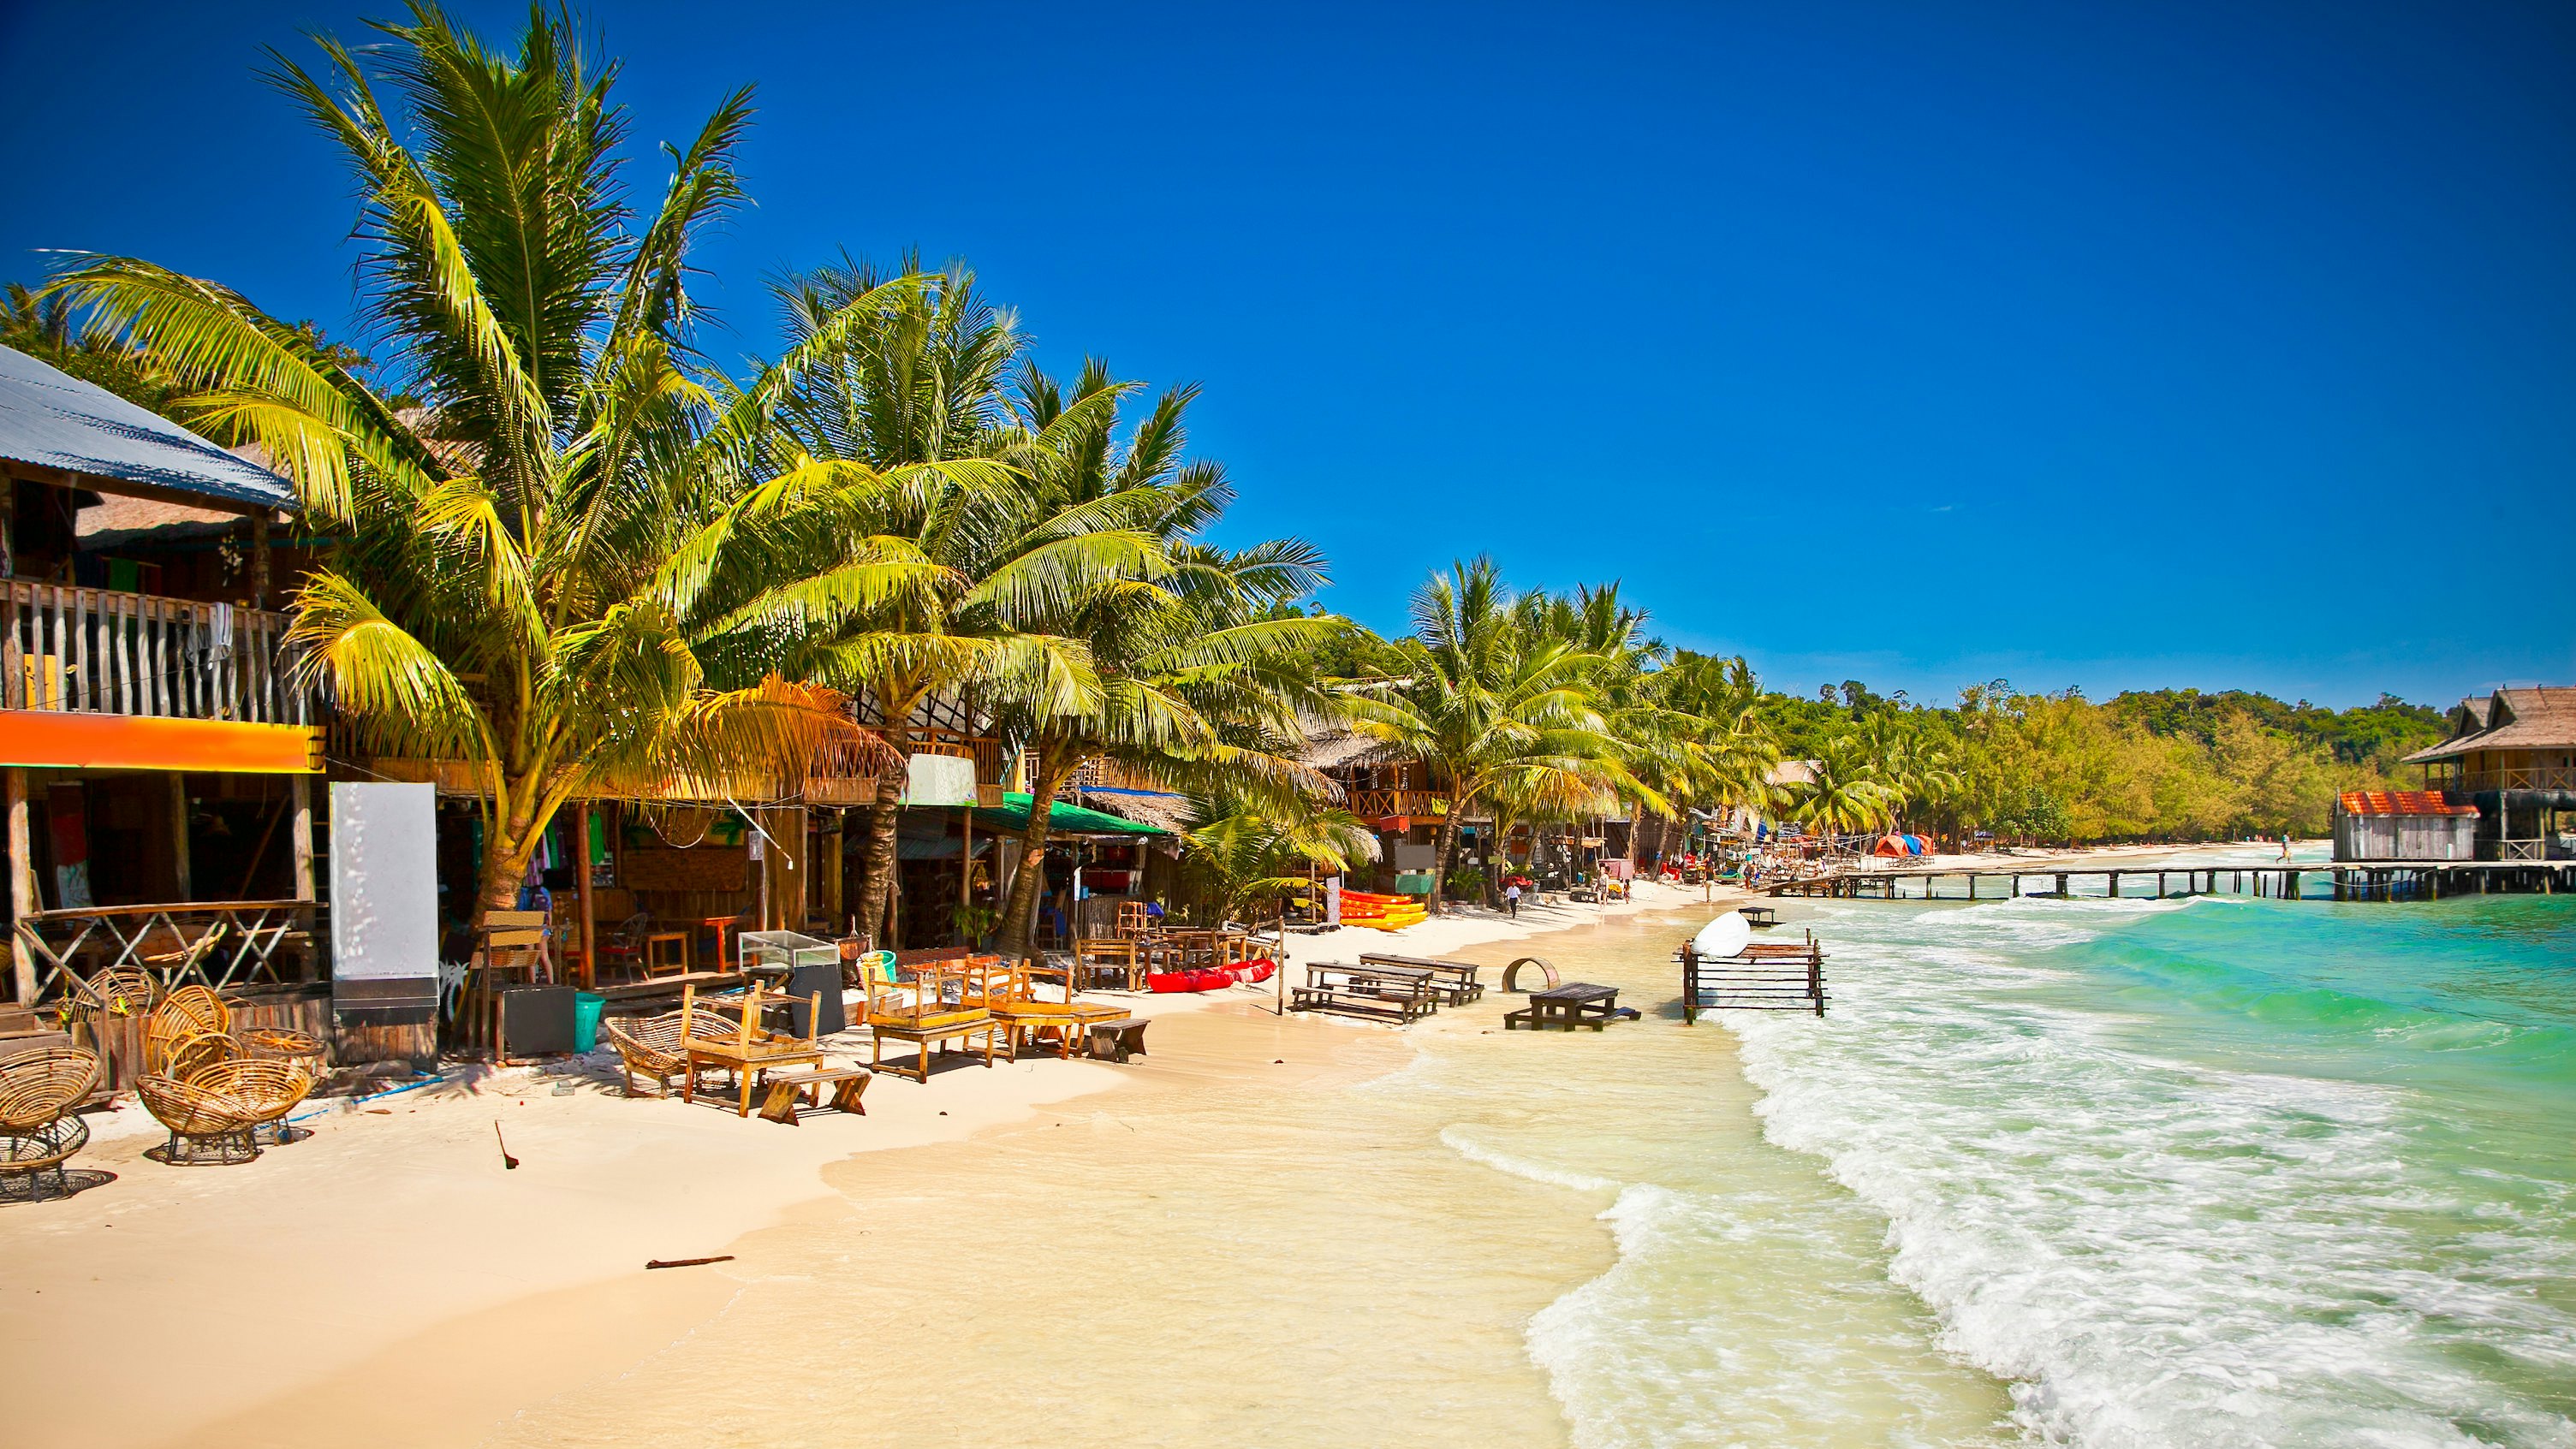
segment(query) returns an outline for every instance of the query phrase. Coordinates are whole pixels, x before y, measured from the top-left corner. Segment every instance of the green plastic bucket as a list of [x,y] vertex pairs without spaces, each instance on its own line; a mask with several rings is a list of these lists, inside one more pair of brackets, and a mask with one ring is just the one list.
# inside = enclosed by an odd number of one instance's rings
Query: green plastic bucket
[[586,1053],[595,1049],[605,1004],[604,996],[588,992],[575,992],[574,1046],[577,1051]]

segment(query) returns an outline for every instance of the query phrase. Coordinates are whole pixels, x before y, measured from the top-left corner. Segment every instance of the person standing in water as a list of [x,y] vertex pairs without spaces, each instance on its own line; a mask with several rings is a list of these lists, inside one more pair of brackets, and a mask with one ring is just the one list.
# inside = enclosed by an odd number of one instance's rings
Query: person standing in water
[[2280,850],[2279,859],[2284,862],[2290,861],[2292,857],[2292,837],[2286,830],[2280,838]]

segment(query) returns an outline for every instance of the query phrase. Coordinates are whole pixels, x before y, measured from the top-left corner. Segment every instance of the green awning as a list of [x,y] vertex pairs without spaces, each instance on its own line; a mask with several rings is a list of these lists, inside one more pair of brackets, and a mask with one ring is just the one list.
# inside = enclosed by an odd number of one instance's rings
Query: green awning
[[[1110,835],[1159,836],[1171,833],[1158,827],[1055,800],[1048,815],[1051,835]],[[976,808],[973,813],[978,828],[1012,832],[1023,831],[1029,823],[1031,795],[1014,791],[1004,795],[1005,804],[998,808]]]

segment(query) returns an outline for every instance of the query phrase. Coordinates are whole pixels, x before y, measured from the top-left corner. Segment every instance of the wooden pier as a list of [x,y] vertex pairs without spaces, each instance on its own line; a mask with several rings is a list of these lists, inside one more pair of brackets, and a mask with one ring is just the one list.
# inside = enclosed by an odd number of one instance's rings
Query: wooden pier
[[2302,900],[2437,900],[2447,896],[2517,893],[2553,894],[2576,890],[2576,861],[2474,861],[2440,860],[2167,867],[2003,868],[1852,871],[1779,882],[1768,888],[1769,895],[1889,900],[2001,900],[2022,897],[2157,899],[2219,894]]
[[1726,957],[1701,957],[1693,943],[1687,942],[1675,953],[1682,969],[1682,997],[1686,1023],[1695,1023],[1699,1011],[1724,1009],[1795,1010],[1824,1015],[1827,1003],[1823,966],[1826,957],[1810,931],[1802,943],[1750,943],[1738,954]]

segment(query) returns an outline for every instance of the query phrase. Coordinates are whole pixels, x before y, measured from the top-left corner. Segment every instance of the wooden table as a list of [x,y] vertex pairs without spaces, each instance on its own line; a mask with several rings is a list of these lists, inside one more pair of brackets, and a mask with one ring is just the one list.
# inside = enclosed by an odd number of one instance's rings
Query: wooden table
[[1506,1030],[1519,1026],[1540,1030],[1552,1027],[1569,1031],[1586,1025],[1597,1032],[1614,1017],[1636,1018],[1638,1012],[1616,1006],[1617,988],[1584,982],[1569,982],[1529,994],[1527,1008],[1505,1014]]
[[1308,966],[1309,985],[1294,989],[1291,1009],[1332,1011],[1343,1014],[1371,1016],[1408,1022],[1437,1010],[1436,998],[1431,988],[1433,973],[1425,968],[1379,964],[1357,965],[1323,962]]
[[729,930],[738,931],[745,920],[739,915],[702,917],[699,923],[700,930],[710,930],[714,932],[716,944],[715,960],[722,964],[728,960],[726,936]]
[[1073,942],[1074,974],[1082,986],[1092,985],[1100,976],[1114,973],[1125,990],[1142,990],[1143,967],[1138,939],[1126,937],[1082,937]]
[[822,1087],[833,1086],[833,1108],[850,1115],[866,1115],[862,1098],[872,1074],[866,1067],[844,1067],[766,1074],[767,1091],[761,1115],[767,1120],[798,1126],[795,1108],[805,1093],[812,1092],[814,1106],[821,1106]]
[[1484,989],[1479,979],[1481,967],[1471,963],[1432,958],[1420,958],[1382,953],[1364,953],[1357,958],[1364,965],[1380,965],[1418,968],[1433,973],[1435,989],[1447,995],[1449,1005],[1461,1005],[1480,998]]
[[1010,1057],[1016,1060],[1025,1038],[1033,1042],[1039,1032],[1052,1030],[1058,1034],[1058,1056],[1068,1058],[1073,1054],[1075,1042],[1092,1023],[1129,1017],[1127,1007],[1105,1002],[1020,1001],[988,1006],[993,1020],[1006,1031]]
[[738,1116],[749,1117],[756,1076],[765,1074],[768,1069],[801,1066],[819,1068],[825,1054],[819,1047],[803,1041],[759,1040],[744,1042],[690,1038],[683,1044],[689,1069],[683,1092],[683,1102],[693,1102],[697,1071],[703,1065],[724,1067],[738,1078],[740,1090]]
[[[897,1026],[879,1022],[871,1022],[872,1068],[910,1076],[926,1085],[933,1045],[953,1039],[984,1034],[984,1064],[990,1069],[994,1053],[994,1038],[1005,1031],[1004,1026],[986,1013],[978,1010],[972,1018],[963,1020],[931,1018],[918,1025]],[[882,1058],[882,1046],[889,1040],[912,1044],[919,1050],[913,1072],[905,1073],[900,1067],[886,1068]]]
[[656,959],[656,948],[658,944],[676,942],[680,948],[678,964],[683,972],[694,971],[694,932],[683,930],[666,930],[647,933],[644,938],[642,966],[648,975],[663,963]]

